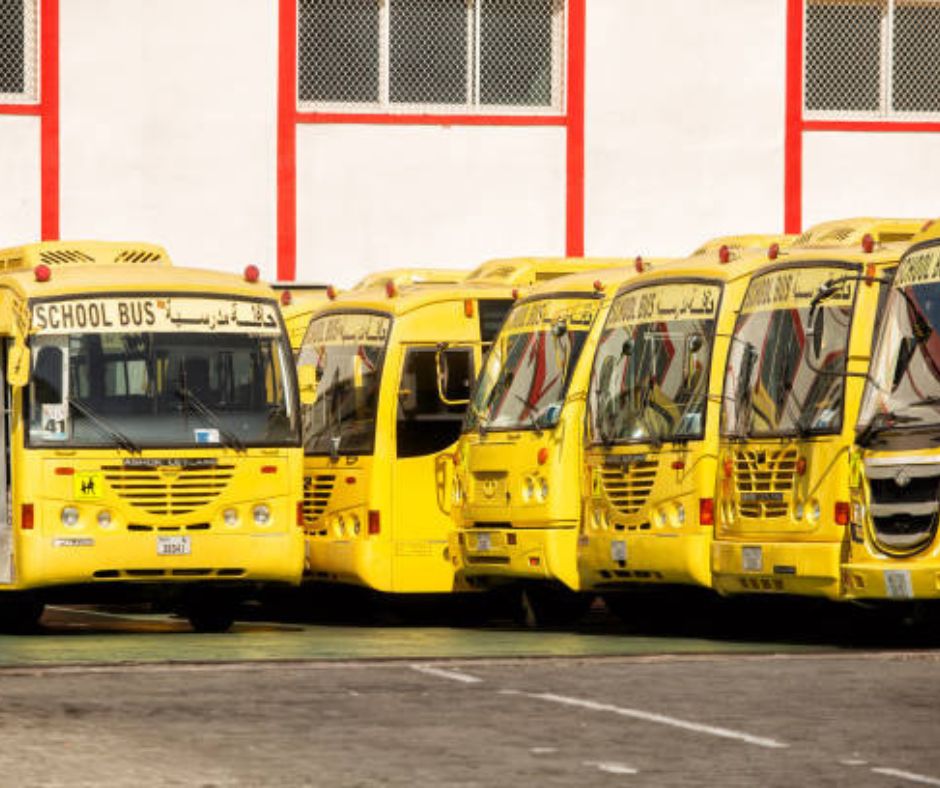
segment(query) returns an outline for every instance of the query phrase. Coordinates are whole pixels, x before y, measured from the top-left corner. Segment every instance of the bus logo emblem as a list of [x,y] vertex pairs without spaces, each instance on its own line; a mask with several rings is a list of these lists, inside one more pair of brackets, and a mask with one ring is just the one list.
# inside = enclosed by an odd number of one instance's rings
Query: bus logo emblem
[[898,487],[905,488],[911,483],[911,477],[905,468],[901,468],[895,475],[895,482]]

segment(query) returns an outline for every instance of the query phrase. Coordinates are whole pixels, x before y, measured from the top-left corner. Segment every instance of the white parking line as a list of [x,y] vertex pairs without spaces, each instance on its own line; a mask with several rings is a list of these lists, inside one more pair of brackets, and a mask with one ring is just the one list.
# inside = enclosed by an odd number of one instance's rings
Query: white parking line
[[464,683],[482,683],[482,679],[471,675],[454,670],[449,670],[426,665],[412,664],[411,669],[421,673]]
[[940,786],[940,779],[905,771],[892,768],[878,767],[873,767],[872,772],[886,776],[893,777],[916,783],[936,786]]
[[578,707],[596,711],[603,711],[623,716],[714,736],[731,739],[766,748],[788,748],[789,744],[773,739],[756,736],[740,731],[693,722],[646,711],[548,693],[531,693],[512,690],[503,690],[501,694],[515,694],[565,705]]
[[604,762],[584,761],[583,765],[596,768],[601,771],[612,774],[627,775],[634,775],[639,773],[638,769],[623,764],[612,762]]

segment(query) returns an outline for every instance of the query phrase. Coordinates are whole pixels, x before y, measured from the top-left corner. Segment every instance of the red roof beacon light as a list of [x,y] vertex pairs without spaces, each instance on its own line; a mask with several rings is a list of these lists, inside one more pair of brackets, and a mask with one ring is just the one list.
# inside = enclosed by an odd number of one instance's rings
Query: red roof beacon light
[[722,264],[726,264],[730,261],[731,257],[731,253],[730,249],[727,245],[723,245],[718,249],[719,257],[719,262]]
[[773,243],[769,246],[767,255],[769,260],[775,260],[779,257],[780,248],[778,243]]
[[385,283],[385,290],[387,298],[394,298],[397,294],[397,290],[395,285],[393,281],[390,280]]
[[281,291],[280,300],[281,305],[285,307],[290,306],[293,300],[292,293],[288,290]]
[[244,270],[244,280],[250,283],[255,283],[259,281],[260,277],[260,270],[255,264],[249,264]]
[[51,278],[51,268],[45,264],[41,263],[34,267],[34,274],[36,282],[48,282]]
[[872,252],[874,250],[875,242],[874,237],[870,234],[866,233],[862,239],[862,251],[867,254]]
[[634,261],[634,266],[637,273],[643,273],[645,269],[645,263],[643,258],[641,255],[637,255]]
[[326,289],[326,294],[329,300],[335,300],[337,296],[337,292],[336,288],[332,285],[328,285]]
[[593,282],[593,287],[595,291],[599,293],[604,291],[604,284],[599,278]]

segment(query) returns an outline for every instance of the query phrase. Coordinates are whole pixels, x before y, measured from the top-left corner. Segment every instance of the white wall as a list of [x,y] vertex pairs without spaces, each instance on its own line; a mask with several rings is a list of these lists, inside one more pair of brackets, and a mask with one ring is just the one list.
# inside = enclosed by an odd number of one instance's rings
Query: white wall
[[240,270],[248,263],[257,263],[268,278],[275,276],[277,9],[274,0],[61,0],[61,237],[130,238],[164,243],[178,264]]
[[490,257],[534,254],[561,255],[565,248],[565,136],[561,128],[377,126],[305,126],[298,128],[298,279],[348,285],[374,269],[390,267],[471,267]]
[[586,172],[586,253],[591,254],[688,254],[705,238],[728,233],[783,231],[783,137],[785,110],[785,1],[771,0],[590,0],[587,11]]
[[38,118],[0,115],[0,190],[0,249],[39,239],[41,227],[40,178],[40,123]]
[[813,132],[804,135],[804,175],[803,222],[805,227],[828,219],[859,216],[917,217],[934,218],[940,215],[940,195],[938,191],[938,175],[940,171],[940,133],[847,133]]

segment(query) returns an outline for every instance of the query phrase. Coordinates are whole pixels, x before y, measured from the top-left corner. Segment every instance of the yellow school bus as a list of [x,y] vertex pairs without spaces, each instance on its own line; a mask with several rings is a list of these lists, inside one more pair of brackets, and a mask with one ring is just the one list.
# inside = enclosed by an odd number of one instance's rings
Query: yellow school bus
[[602,320],[616,286],[645,265],[639,260],[586,260],[593,269],[536,285],[513,307],[489,355],[473,393],[458,448],[455,518],[458,527],[451,535],[451,552],[460,579],[473,587],[520,591],[521,611],[532,624],[557,622],[577,614],[581,600],[569,592],[578,590],[576,559],[577,526],[580,519],[581,440],[584,399],[596,324]]
[[294,351],[298,350],[302,341],[311,318],[316,309],[327,300],[331,295],[335,295],[336,291],[332,286],[307,284],[283,283],[275,283],[271,286],[278,294],[281,313],[287,330],[290,343]]
[[78,601],[110,592],[121,600],[133,595],[174,594],[197,630],[225,630],[235,613],[233,594],[258,584],[299,583],[303,564],[303,530],[298,526],[302,461],[298,396],[290,350],[273,291],[259,282],[257,269],[250,265],[244,278],[171,266],[162,248],[139,243],[49,242],[0,251],[0,327],[5,385],[0,387],[6,419],[0,422],[6,460],[0,463],[0,478],[6,489],[0,508],[0,616],[7,625],[27,626],[37,620],[46,599]]
[[937,600],[940,596],[940,539],[938,535],[938,512],[940,508],[940,337],[940,223],[931,223],[902,257],[885,306],[857,424],[856,440],[860,455],[850,469],[851,517],[849,553],[843,567],[843,583],[846,597],[867,600]]
[[[631,597],[618,594],[648,585],[663,588],[710,587],[710,547],[713,527],[719,417],[718,396],[722,383],[731,327],[752,273],[777,255],[792,240],[784,236],[739,236],[704,245],[694,255],[637,277],[622,286],[613,302],[595,348],[587,398],[584,507],[578,551],[579,582],[582,589],[603,593],[611,607],[629,609]],[[758,249],[729,245],[735,243],[770,242]]]
[[584,268],[580,260],[555,259],[534,263],[529,260],[500,262],[516,272],[498,279],[466,280],[455,285],[386,286],[378,290],[348,291],[321,309],[311,323],[296,362],[302,382],[315,380],[315,404],[304,407],[305,465],[304,516],[307,539],[307,576],[311,581],[359,586],[382,592],[412,594],[452,592],[455,588],[455,571],[448,549],[448,535],[452,528],[454,453],[469,395],[470,386],[480,368],[485,347],[494,340],[513,301],[513,290],[530,283],[536,275],[559,276]]
[[[837,598],[842,595],[841,564],[849,542],[851,451],[862,389],[868,372],[874,329],[889,290],[880,280],[891,273],[923,220],[856,219],[826,223],[810,229],[791,248],[786,263],[770,266],[753,276],[735,324],[724,386],[715,538],[712,554],[713,586],[722,593],[784,593]],[[862,282],[867,271],[873,279]]]

